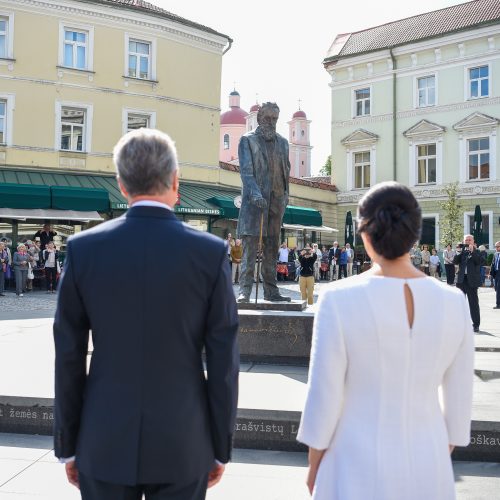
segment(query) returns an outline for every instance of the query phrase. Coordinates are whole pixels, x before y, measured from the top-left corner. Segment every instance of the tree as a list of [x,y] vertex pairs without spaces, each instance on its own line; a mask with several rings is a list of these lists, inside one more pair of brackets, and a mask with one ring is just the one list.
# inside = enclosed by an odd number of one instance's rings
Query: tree
[[329,155],[325,163],[320,170],[320,175],[325,176],[331,176],[332,170],[332,168],[331,155]]
[[439,202],[440,208],[443,210],[444,214],[440,222],[441,243],[445,246],[449,244],[453,246],[463,238],[463,208],[457,197],[458,188],[458,182],[450,184],[448,184],[444,189],[448,198],[445,201]]

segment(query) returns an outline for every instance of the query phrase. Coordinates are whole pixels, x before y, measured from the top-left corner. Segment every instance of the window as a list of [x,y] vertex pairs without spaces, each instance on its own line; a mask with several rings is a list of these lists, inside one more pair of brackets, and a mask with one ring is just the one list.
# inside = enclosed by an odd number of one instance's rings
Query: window
[[145,115],[133,113],[128,113],[127,122],[127,132],[138,129],[143,128],[150,128],[150,115]]
[[370,88],[366,88],[364,89],[355,90],[355,106],[356,104],[355,115],[358,116],[364,116],[370,114]]
[[6,142],[6,132],[7,112],[7,102],[4,100],[0,100],[0,144],[5,144]]
[[151,79],[151,42],[130,39],[128,47],[128,76],[134,78],[147,79]]
[[432,106],[436,104],[436,86],[435,77],[433,74],[432,76],[428,76],[417,79],[418,105],[420,107]]
[[84,152],[84,138],[86,114],[86,110],[82,109],[67,107],[61,107],[61,139],[60,150]]
[[8,58],[8,18],[0,17],[0,58]]
[[485,65],[487,66],[476,67],[468,69],[469,75],[469,80],[470,98],[478,98],[487,97],[489,94],[489,66]]
[[370,152],[368,151],[366,152],[360,152],[354,153],[354,187],[358,189],[362,188],[366,188],[370,187]]
[[224,145],[223,146],[225,150],[229,149],[230,147],[230,138],[228,134],[225,134],[223,140]]
[[84,31],[79,31],[68,29],[64,29],[64,52],[63,65],[66,67],[84,70],[88,68],[87,60],[88,48],[88,33]]
[[417,145],[417,183],[421,184],[436,183],[436,144]]
[[490,154],[489,137],[485,138],[480,138],[470,139],[467,141],[468,157],[468,180],[475,180],[490,179]]

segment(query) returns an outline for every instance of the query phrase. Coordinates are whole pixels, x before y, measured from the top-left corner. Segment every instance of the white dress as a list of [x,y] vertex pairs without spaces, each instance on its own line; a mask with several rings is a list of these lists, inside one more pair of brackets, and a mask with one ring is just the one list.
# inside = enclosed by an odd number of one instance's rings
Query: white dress
[[[454,480],[448,444],[464,446],[469,443],[472,398],[474,342],[469,309],[462,292],[431,278],[403,279],[361,275],[328,285],[321,295],[314,327],[307,398],[297,439],[314,449],[327,450],[319,467],[313,498],[318,500],[455,500]],[[414,306],[413,328],[409,327],[404,292],[405,283],[411,288]]]

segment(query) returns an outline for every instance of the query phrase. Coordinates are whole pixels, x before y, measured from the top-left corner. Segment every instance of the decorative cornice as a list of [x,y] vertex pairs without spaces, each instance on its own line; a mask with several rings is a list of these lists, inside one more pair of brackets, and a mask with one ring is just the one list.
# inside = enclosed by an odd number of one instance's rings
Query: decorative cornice
[[[113,14],[106,12],[114,8],[110,5],[102,9],[96,5],[92,5],[92,10],[88,8],[72,6],[66,3],[53,3],[48,1],[38,0],[16,0],[16,3],[31,8],[35,7],[44,10],[51,10],[61,16],[61,13],[78,16],[86,16],[113,22],[124,23],[142,28],[146,28],[159,31],[176,39],[193,42],[213,51],[221,53],[226,45],[227,39],[207,33],[205,38],[194,33],[199,33],[198,29],[187,27],[180,29],[176,28],[177,24],[166,19],[162,22],[159,21],[145,20],[149,16],[145,13],[135,15],[129,11],[118,14]],[[217,39],[224,40],[219,42]]]
[[[500,97],[494,97],[492,98],[476,99],[459,103],[414,109],[405,111],[400,111],[396,113],[396,118],[408,118],[428,115],[451,111],[456,111],[466,109],[474,109],[480,107],[484,107],[497,104],[500,104]],[[355,119],[332,121],[332,128],[342,128],[354,126],[359,126],[390,121],[392,120],[392,113],[373,116],[356,118]]]
[[93,91],[138,97],[150,98],[151,99],[194,107],[217,112],[220,112],[220,107],[216,106],[211,106],[200,103],[175,98],[163,95],[146,94],[142,93],[126,91],[107,87],[96,87],[70,83],[60,81],[48,80],[34,78],[5,75],[0,75],[0,80],[2,79],[14,81],[21,81],[43,85],[63,87],[73,88],[86,91]]
[[[494,182],[468,183],[459,184],[457,192],[459,197],[465,197],[496,196],[500,194],[500,182]],[[432,200],[443,200],[447,198],[446,189],[445,191],[446,184],[439,186],[427,186],[410,187],[411,191],[417,199],[421,201]],[[337,199],[338,204],[357,204],[366,191],[358,192],[338,192]]]

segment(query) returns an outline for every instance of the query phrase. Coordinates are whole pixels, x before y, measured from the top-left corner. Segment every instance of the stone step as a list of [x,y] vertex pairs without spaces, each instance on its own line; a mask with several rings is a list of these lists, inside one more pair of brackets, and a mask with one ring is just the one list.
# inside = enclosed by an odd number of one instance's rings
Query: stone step
[[[266,450],[304,451],[305,447],[296,442],[296,437],[306,394],[307,368],[298,366],[286,366],[247,364],[242,364],[240,376],[240,392],[239,407],[235,432],[235,446],[241,448],[250,448]],[[498,405],[500,398],[500,379],[485,381],[476,376],[474,391],[473,416],[471,443],[467,448],[458,448],[453,457],[458,460],[487,461],[500,461],[500,409]],[[29,396],[0,396],[0,432],[8,432],[51,435],[53,420],[53,399]]]

